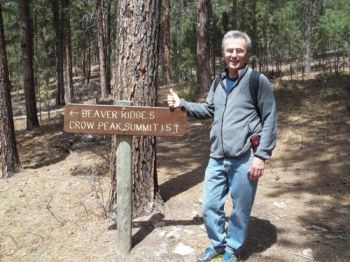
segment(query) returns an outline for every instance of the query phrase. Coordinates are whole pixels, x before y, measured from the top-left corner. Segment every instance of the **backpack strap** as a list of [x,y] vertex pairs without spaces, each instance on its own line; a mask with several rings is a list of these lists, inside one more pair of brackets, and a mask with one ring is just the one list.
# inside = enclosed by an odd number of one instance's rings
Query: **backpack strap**
[[[258,107],[258,103],[257,98],[260,85],[259,84],[260,73],[258,71],[254,70],[252,70],[249,80],[249,88],[251,97],[255,108],[259,117],[261,117],[260,115],[260,111]],[[214,94],[218,86],[222,80],[221,75],[221,73],[215,78],[214,83]]]
[[252,100],[258,115],[260,118],[260,111],[258,107],[258,103],[257,98],[260,85],[259,84],[260,73],[254,70],[252,70],[249,80],[249,88]]
[[222,80],[222,76],[223,72],[227,71],[226,70],[225,68],[225,70],[219,73],[216,77],[214,81],[214,94],[216,90]]

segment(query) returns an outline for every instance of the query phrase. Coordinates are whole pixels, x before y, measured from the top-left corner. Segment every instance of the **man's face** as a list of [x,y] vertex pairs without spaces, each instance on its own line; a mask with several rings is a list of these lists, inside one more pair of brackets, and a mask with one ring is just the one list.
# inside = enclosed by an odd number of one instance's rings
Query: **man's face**
[[225,38],[223,45],[224,47],[222,53],[223,51],[223,57],[230,74],[234,76],[237,76],[238,72],[238,70],[244,67],[247,62],[249,58],[249,53],[246,46],[246,42],[245,39],[241,38],[227,38],[226,40]]

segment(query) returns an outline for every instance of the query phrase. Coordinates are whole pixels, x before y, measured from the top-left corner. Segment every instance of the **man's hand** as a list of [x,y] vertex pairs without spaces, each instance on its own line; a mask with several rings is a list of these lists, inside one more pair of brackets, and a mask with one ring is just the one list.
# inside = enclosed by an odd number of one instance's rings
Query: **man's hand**
[[176,108],[180,106],[180,99],[176,93],[171,89],[170,90],[170,95],[167,96],[168,106],[172,108]]
[[263,175],[264,167],[264,160],[261,159],[255,156],[250,166],[249,171],[249,178],[253,181],[258,181],[259,178]]

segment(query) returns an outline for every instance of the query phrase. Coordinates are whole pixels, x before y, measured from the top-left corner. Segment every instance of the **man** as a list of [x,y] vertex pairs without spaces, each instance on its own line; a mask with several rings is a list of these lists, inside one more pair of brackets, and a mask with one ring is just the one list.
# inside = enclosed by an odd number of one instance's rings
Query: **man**
[[[203,199],[203,217],[208,237],[212,244],[198,256],[197,261],[209,261],[219,255],[224,254],[222,262],[237,261],[239,254],[246,239],[249,220],[257,186],[258,179],[263,175],[265,160],[270,158],[276,142],[276,127],[277,121],[275,100],[270,83],[264,75],[260,74],[258,79],[259,83],[255,102],[252,96],[249,81],[253,70],[246,65],[251,51],[251,40],[247,34],[239,31],[228,31],[222,39],[222,53],[227,69],[218,76],[218,81],[214,81],[210,89],[205,103],[192,103],[179,98],[171,89],[168,98],[168,107],[179,107],[189,115],[198,118],[214,118],[210,135],[211,146],[209,162],[205,173]],[[224,203],[229,191],[234,205],[229,218],[227,230],[225,230],[225,222]],[[260,143],[253,153],[251,142],[252,137],[260,137]]]

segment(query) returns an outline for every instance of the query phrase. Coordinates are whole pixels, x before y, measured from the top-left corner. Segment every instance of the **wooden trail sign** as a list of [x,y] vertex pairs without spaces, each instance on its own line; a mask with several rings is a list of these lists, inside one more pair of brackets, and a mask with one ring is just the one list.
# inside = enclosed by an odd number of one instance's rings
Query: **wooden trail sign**
[[126,256],[130,251],[132,246],[132,177],[131,172],[132,150],[132,135],[139,135],[162,136],[183,136],[186,132],[186,113],[178,109],[172,110],[168,108],[152,107],[136,107],[130,106],[130,101],[116,101],[116,105],[100,105],[70,104],[65,107],[64,116],[64,131],[73,133],[104,134],[118,135],[116,141],[117,146],[116,151],[116,173],[117,181],[116,185],[117,197],[117,253],[122,257]]
[[172,109],[161,107],[142,107],[126,106],[104,105],[70,104],[65,107],[64,118],[64,131],[74,133],[99,134],[126,135],[132,136],[137,135],[164,136],[181,136],[185,135],[186,129],[186,113],[178,109]]

